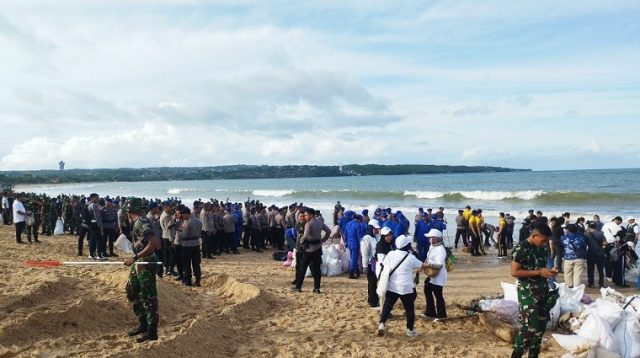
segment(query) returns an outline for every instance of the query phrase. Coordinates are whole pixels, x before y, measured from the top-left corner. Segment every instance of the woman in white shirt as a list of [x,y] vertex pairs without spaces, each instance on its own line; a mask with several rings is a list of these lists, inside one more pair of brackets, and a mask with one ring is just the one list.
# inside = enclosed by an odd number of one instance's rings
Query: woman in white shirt
[[[448,274],[446,268],[446,262],[447,254],[443,242],[442,232],[432,229],[429,233],[425,234],[431,240],[431,245],[425,264],[428,268],[439,269],[438,273],[432,277],[426,277],[424,291],[426,299],[426,312],[420,316],[427,318],[447,318],[446,307],[442,292],[448,278]],[[435,297],[435,306],[434,304]]]
[[385,257],[383,262],[384,270],[390,270],[390,274],[379,325],[378,331],[378,335],[384,335],[385,324],[394,305],[399,298],[401,300],[406,311],[407,327],[406,336],[414,337],[418,335],[414,328],[415,313],[414,302],[416,297],[415,286],[413,279],[415,273],[421,270],[426,266],[413,255],[411,246],[412,238],[401,235],[396,238],[395,242],[397,249],[390,252]]

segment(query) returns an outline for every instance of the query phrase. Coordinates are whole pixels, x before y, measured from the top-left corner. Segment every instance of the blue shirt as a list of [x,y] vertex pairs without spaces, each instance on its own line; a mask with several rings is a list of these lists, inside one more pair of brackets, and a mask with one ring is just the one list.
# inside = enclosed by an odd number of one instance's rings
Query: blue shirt
[[587,245],[585,240],[583,236],[577,233],[569,233],[561,237],[561,244],[564,250],[563,258],[567,260],[584,259],[586,258],[586,251]]

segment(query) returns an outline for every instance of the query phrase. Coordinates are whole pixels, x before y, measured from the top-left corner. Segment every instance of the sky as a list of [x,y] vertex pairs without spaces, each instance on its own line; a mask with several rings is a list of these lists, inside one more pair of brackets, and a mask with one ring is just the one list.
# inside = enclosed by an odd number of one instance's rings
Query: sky
[[488,165],[541,170],[640,167],[640,1],[559,1],[385,1],[119,0],[103,1],[70,0],[50,1],[3,1],[0,12],[0,170],[56,169],[58,161],[65,160],[67,168],[100,168],[250,164],[399,164]]

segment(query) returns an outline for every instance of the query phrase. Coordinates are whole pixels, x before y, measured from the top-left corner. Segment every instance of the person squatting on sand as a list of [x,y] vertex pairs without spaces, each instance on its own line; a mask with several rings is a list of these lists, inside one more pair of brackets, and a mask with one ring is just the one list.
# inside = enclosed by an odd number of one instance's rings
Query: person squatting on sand
[[155,252],[161,248],[160,238],[155,236],[150,224],[144,214],[146,208],[141,199],[130,197],[123,209],[127,213],[133,224],[131,239],[133,246],[134,255],[124,261],[125,265],[131,267],[126,289],[127,298],[132,303],[134,314],[139,318],[139,326],[128,331],[129,336],[136,336],[143,333],[145,334],[137,339],[137,343],[158,339],[157,330],[159,319],[157,290],[156,283],[156,270],[162,268],[155,264],[136,265],[135,262],[158,262]]
[[550,310],[555,304],[559,296],[557,290],[549,290],[548,279],[555,276],[558,272],[554,269],[547,269],[547,253],[544,246],[551,235],[551,230],[546,224],[536,223],[530,236],[525,240],[518,243],[512,252],[511,275],[517,278],[517,290],[521,327],[515,339],[513,352],[511,358],[521,358],[527,350],[529,358],[538,357],[541,347],[541,342],[546,328]]

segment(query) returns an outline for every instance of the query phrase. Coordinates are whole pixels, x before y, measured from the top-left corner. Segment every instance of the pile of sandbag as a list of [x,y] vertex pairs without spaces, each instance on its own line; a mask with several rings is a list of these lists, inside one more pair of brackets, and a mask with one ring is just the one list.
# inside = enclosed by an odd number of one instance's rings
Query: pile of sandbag
[[[332,244],[328,245],[323,245],[323,251],[321,267],[321,274],[325,276],[338,276],[348,271],[350,257],[349,254],[349,250],[338,244]],[[311,277],[311,271],[307,268],[306,277]]]
[[563,357],[614,356],[625,358],[640,358],[640,295],[626,297],[610,288],[604,288],[600,290],[602,297],[589,304],[584,306],[584,310],[577,316],[571,318],[571,330],[577,335],[567,335],[553,334],[554,339],[570,353]]

